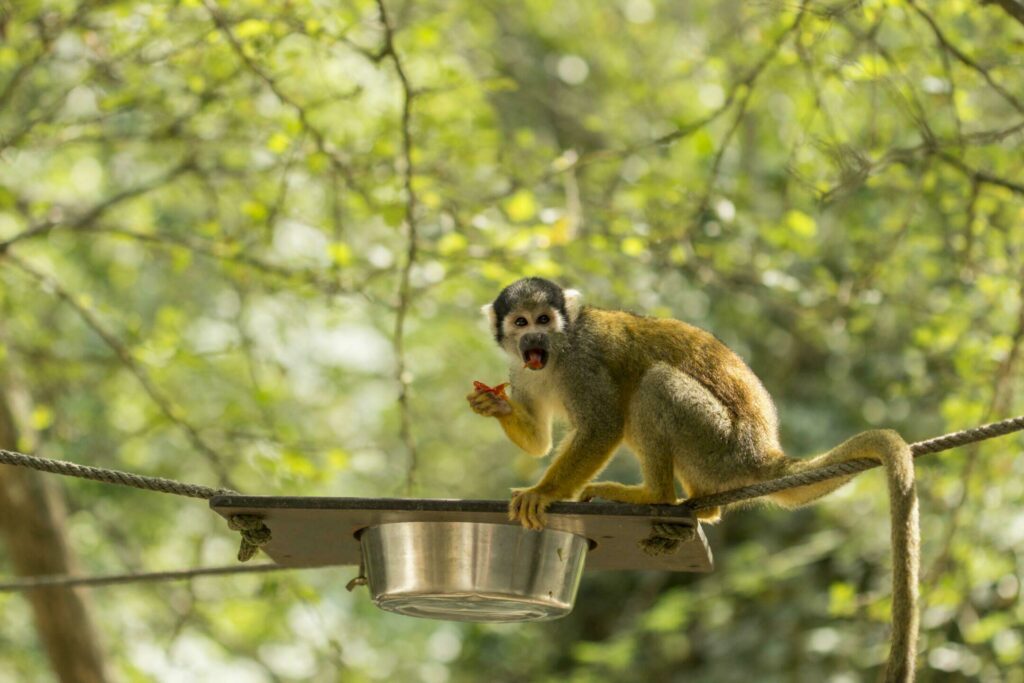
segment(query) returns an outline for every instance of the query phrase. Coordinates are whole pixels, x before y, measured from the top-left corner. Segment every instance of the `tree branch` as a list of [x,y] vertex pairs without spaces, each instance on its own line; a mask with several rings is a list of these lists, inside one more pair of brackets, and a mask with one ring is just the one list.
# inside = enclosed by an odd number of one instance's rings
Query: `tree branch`
[[163,175],[147,183],[123,190],[107,198],[72,220],[64,221],[57,219],[47,219],[0,243],[0,257],[7,251],[10,246],[20,241],[48,235],[52,230],[63,227],[73,231],[89,227],[99,218],[111,208],[128,200],[164,186],[185,172],[194,169],[194,161],[189,157]]
[[675,130],[655,138],[637,142],[615,149],[601,149],[581,155],[571,163],[558,166],[545,173],[537,182],[543,182],[558,174],[577,169],[594,163],[626,157],[648,148],[668,145],[688,137],[712,124],[728,111],[738,99],[742,100],[753,87],[760,76],[776,57],[788,38],[797,30],[805,17],[808,0],[802,0],[797,16],[776,38],[772,44],[751,68],[741,77],[732,84],[722,104],[713,111],[701,118],[679,127]]
[[1009,15],[1019,23],[1024,25],[1024,4],[1018,0],[980,0],[982,5],[988,5],[993,4],[998,5]]
[[909,0],[909,4],[914,10],[929,26],[939,44],[950,54],[963,64],[980,74],[993,90],[997,92],[1000,96],[1018,112],[1024,113],[1024,104],[999,83],[995,81],[988,70],[968,55],[952,44],[940,28],[934,18],[922,8],[913,0]]
[[171,249],[184,249],[200,257],[245,267],[268,276],[288,281],[297,281],[308,285],[330,295],[359,294],[372,301],[363,291],[352,283],[342,283],[320,275],[314,271],[295,269],[269,262],[237,250],[230,245],[212,242],[206,242],[188,237],[171,235],[164,233],[144,233],[116,228],[92,228],[89,233],[103,234],[135,240]]
[[1007,189],[1016,194],[1024,196],[1024,184],[1019,183],[988,172],[979,170],[972,167],[962,160],[944,152],[939,152],[937,155],[941,160],[956,168],[969,177],[973,182],[1001,187]]
[[143,389],[164,416],[171,422],[179,426],[196,449],[205,456],[219,480],[219,484],[225,488],[235,488],[231,481],[226,467],[220,454],[207,443],[195,426],[191,424],[180,409],[163,392],[153,381],[143,366],[137,361],[132,353],[99,319],[91,310],[84,305],[56,279],[38,270],[8,251],[6,259],[43,286],[44,290],[50,291],[70,306],[87,326],[95,332],[114,353],[128,371],[136,377]]
[[328,144],[325,134],[310,121],[306,108],[285,92],[277,81],[249,56],[212,0],[202,0],[203,4],[217,28],[225,37],[232,49],[248,70],[265,84],[279,100],[294,110],[303,129],[311,135],[318,151],[326,156],[332,166],[344,176],[348,185],[359,193],[368,206],[374,206],[372,195],[360,186],[351,168],[341,160],[336,151]]
[[[922,581],[933,590],[940,577],[944,574],[952,556],[952,543],[961,523],[961,516],[970,494],[969,490],[982,443],[972,443],[968,448],[960,475],[961,487],[958,498],[947,511],[948,521],[938,554]],[[1024,278],[1019,289],[1017,318],[1009,352],[999,364],[993,376],[993,389],[989,404],[984,414],[983,421],[991,420],[993,416],[1004,413],[1012,403],[1013,391],[1013,378],[1024,341]],[[1024,269],[1020,275],[1024,277]]]
[[409,399],[411,379],[407,371],[404,350],[404,333],[405,321],[411,301],[410,273],[417,259],[418,247],[418,227],[416,218],[417,198],[413,184],[414,168],[412,154],[411,116],[414,93],[401,60],[394,46],[394,29],[383,0],[377,0],[380,21],[384,29],[384,43],[382,55],[391,59],[401,84],[402,94],[402,110],[401,117],[403,182],[405,191],[405,220],[407,247],[405,261],[401,269],[393,339],[393,345],[396,358],[396,376],[399,386],[400,436],[409,456],[406,484],[407,494],[411,494],[414,488],[417,466],[417,448],[412,433]]

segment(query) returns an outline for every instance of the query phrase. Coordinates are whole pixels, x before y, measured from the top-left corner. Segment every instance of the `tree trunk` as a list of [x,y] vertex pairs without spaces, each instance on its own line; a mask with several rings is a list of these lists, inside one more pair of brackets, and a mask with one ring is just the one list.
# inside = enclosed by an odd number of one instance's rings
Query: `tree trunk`
[[[20,576],[74,573],[74,559],[65,541],[66,515],[61,493],[55,482],[36,472],[21,468],[0,466],[0,530],[16,573]],[[39,639],[44,646],[56,674],[62,683],[102,683],[107,680],[101,647],[81,589],[55,588],[32,589],[24,593],[32,607]],[[10,398],[0,386],[0,447],[16,450],[19,444],[18,433]]]

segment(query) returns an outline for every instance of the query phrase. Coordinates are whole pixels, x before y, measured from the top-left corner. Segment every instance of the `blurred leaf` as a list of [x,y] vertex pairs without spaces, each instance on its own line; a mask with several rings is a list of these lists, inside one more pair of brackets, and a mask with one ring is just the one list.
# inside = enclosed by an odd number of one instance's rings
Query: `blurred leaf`
[[806,238],[813,237],[817,231],[817,227],[813,218],[804,212],[797,210],[790,210],[786,215],[786,224],[796,235]]
[[524,222],[533,218],[536,213],[536,203],[533,194],[526,190],[520,190],[510,197],[504,204],[506,212],[511,220],[517,222]]

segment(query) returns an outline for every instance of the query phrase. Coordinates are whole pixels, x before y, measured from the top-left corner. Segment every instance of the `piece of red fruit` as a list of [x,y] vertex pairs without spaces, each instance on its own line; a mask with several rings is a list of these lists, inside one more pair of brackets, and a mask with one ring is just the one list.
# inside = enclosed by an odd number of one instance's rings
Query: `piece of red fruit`
[[480,381],[473,381],[473,385],[475,389],[492,394],[499,398],[507,400],[508,398],[504,388],[508,386],[508,383],[503,383],[493,387],[491,387]]

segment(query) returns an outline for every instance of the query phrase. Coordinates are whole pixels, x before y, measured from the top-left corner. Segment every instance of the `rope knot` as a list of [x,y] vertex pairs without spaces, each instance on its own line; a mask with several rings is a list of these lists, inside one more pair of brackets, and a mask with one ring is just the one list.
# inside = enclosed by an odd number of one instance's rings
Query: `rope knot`
[[696,539],[696,530],[693,525],[676,523],[653,522],[650,536],[639,541],[638,544],[645,554],[656,556],[676,553],[683,543]]
[[230,529],[240,532],[242,538],[238,554],[238,560],[242,562],[248,561],[256,554],[257,550],[272,539],[271,531],[260,516],[240,514],[231,516],[228,520],[228,525]]

